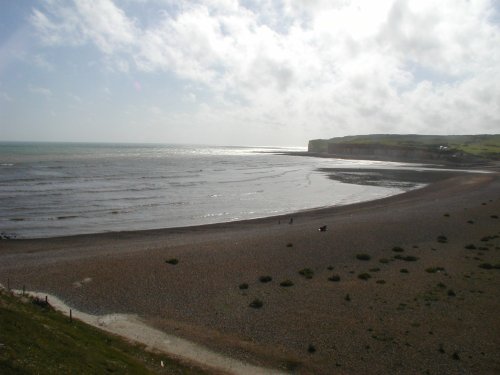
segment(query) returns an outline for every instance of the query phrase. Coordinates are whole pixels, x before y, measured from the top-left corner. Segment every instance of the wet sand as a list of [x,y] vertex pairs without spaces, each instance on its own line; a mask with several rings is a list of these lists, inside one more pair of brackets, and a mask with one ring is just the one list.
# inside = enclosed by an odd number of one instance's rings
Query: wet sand
[[[186,228],[100,234],[36,240],[0,240],[0,283],[19,289],[39,290],[56,295],[68,304],[90,314],[136,314],[149,324],[167,333],[193,340],[232,357],[258,365],[304,374],[469,373],[500,373],[500,323],[498,319],[500,304],[500,270],[493,267],[500,263],[500,178],[497,173],[457,175],[407,193],[371,202],[307,211],[293,215],[293,224],[289,224],[289,216]],[[314,273],[310,279],[298,273],[306,267]],[[255,298],[263,302],[262,308],[248,307]],[[357,254],[369,254],[370,260],[357,260]],[[260,276],[271,276],[271,282],[259,282]],[[294,286],[279,286],[283,280],[291,280]],[[370,276],[366,281],[357,277],[364,272]],[[179,261],[175,265],[164,262],[173,258]],[[333,275],[340,276],[340,281],[329,281]],[[248,289],[239,289],[241,283],[248,283]],[[317,230],[327,224],[327,232]]]

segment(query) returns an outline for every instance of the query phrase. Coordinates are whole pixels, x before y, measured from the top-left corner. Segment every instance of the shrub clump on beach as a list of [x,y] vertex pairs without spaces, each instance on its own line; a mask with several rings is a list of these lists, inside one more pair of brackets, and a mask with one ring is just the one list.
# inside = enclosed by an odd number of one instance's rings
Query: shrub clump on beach
[[314,271],[309,268],[305,268],[301,270],[300,269],[299,274],[303,276],[307,279],[312,279],[313,275],[314,275]]
[[437,241],[440,243],[447,243],[447,241],[448,241],[446,236],[442,235],[440,235],[437,237]]
[[246,283],[243,283],[239,285],[239,289],[244,290],[248,289],[249,287],[250,286]]
[[392,248],[392,251],[400,253],[400,252],[404,252],[404,249],[402,247],[396,246]]
[[308,352],[311,353],[311,354],[316,352],[316,349],[314,345],[310,344],[308,346]]
[[173,265],[177,265],[179,261],[178,260],[177,258],[169,258],[171,259],[167,259],[165,262],[165,263]]
[[340,276],[338,275],[333,275],[327,279],[330,281],[335,282],[341,281],[340,280]]
[[270,276],[261,276],[260,278],[259,276],[259,281],[263,283],[266,283],[272,281],[272,277]]
[[290,280],[287,279],[287,280],[281,282],[280,285],[280,286],[285,287],[290,287],[294,285],[294,283]]
[[500,269],[500,264],[497,264],[493,265],[489,263],[483,263],[478,266],[478,267],[484,269],[488,270],[495,269]]
[[399,254],[394,257],[394,259],[396,259],[406,261],[416,261],[420,258],[414,256],[408,255],[410,256],[403,256]]
[[465,246],[465,249],[471,250],[475,250],[476,248],[477,247],[473,244],[469,244]]
[[386,258],[383,258],[379,259],[379,262],[383,264],[387,264],[391,261],[390,260]]
[[371,278],[371,275],[368,273],[362,273],[358,275],[358,278],[366,281]]
[[356,259],[360,260],[367,261],[371,259],[371,256],[367,254],[357,254],[356,257]]
[[263,302],[259,299],[255,299],[249,304],[249,308],[250,307],[257,309],[262,307],[263,306]]

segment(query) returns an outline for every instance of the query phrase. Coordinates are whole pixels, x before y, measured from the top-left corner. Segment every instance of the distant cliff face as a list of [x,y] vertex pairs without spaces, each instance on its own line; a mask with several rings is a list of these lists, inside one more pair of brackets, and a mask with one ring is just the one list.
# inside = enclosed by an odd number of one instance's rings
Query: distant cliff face
[[448,151],[447,149],[439,149],[439,147],[425,149],[413,148],[398,146],[393,146],[374,144],[328,144],[327,152],[333,155],[382,160],[410,161],[431,160],[439,160],[462,157],[462,155]]
[[308,148],[309,153],[319,153],[341,158],[377,160],[418,162],[435,161],[446,161],[454,163],[468,163],[483,162],[489,160],[500,160],[500,134],[456,135],[428,135],[406,134],[372,134],[370,135],[362,135],[339,137],[328,139],[317,139],[309,141]]
[[440,146],[432,146],[424,148],[410,147],[392,145],[353,143],[330,143],[326,140],[313,140],[309,142],[308,151],[315,153],[324,153],[341,158],[394,161],[432,161],[436,160],[459,161],[464,161],[465,154]]

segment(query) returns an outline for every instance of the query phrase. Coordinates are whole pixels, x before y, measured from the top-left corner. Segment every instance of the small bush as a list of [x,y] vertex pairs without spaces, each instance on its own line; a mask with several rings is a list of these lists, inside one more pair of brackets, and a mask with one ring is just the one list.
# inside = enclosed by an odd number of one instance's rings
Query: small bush
[[446,236],[442,235],[441,235],[437,237],[437,241],[441,243],[447,243],[447,241],[448,241]]
[[294,285],[294,283],[290,280],[285,280],[280,283],[280,286],[285,287],[290,287]]
[[287,247],[291,248],[292,246],[293,248],[293,244],[291,243],[287,243],[286,246]]
[[389,263],[389,259],[385,258],[382,258],[378,261],[383,264],[387,264]]
[[368,271],[373,272],[379,272],[380,270],[380,268],[376,267],[374,268],[372,268]]
[[402,269],[400,269],[400,273],[409,273],[408,269],[404,268]]
[[332,266],[328,266],[327,268],[328,270],[332,270],[335,268]]
[[407,256],[403,258],[404,261],[408,261],[408,262],[412,261],[416,261],[420,258],[413,256],[409,255],[411,256]]
[[450,217],[450,214],[448,213],[446,213],[442,216],[446,217]]
[[338,275],[333,275],[327,279],[330,281],[335,282],[341,281],[340,280],[340,276]]
[[371,259],[371,256],[367,254],[357,254],[356,257],[356,259],[360,260],[367,261]]
[[488,270],[493,269],[493,265],[489,263],[483,263],[478,266],[478,267],[483,269],[487,269]]
[[458,352],[455,351],[452,356],[453,359],[456,360],[460,360],[460,358]]
[[345,298],[344,296],[345,301],[351,301],[351,298],[349,294],[346,294]]
[[358,278],[366,281],[371,278],[371,275],[368,273],[362,273],[358,275]]
[[499,218],[498,215],[491,215],[490,218],[497,219]]
[[467,223],[470,224],[474,224],[474,221],[472,220],[468,220]]
[[437,284],[438,287],[443,289],[447,287],[446,286],[444,283],[440,282]]
[[272,277],[270,276],[261,276],[260,278],[259,276],[259,281],[263,283],[266,283],[272,281]]
[[172,265],[177,265],[179,261],[177,260],[179,259],[173,258],[167,260],[164,262]]
[[387,282],[385,280],[381,279],[382,280],[377,280],[376,283],[379,284],[384,284]]
[[473,250],[477,248],[476,247],[474,244],[469,244],[465,246],[465,249]]
[[249,307],[255,308],[257,309],[262,307],[263,306],[263,302],[259,299],[254,299],[249,305]]
[[447,295],[451,297],[455,297],[456,295],[456,293],[451,289],[449,289],[447,293]]
[[245,290],[249,288],[249,285],[247,283],[243,283],[239,285],[239,289],[241,290]]
[[314,271],[308,268],[305,268],[301,270],[300,269],[299,274],[303,276],[307,279],[312,279],[313,275],[314,275]]
[[400,253],[400,252],[404,252],[404,249],[402,247],[396,246],[397,247],[393,247],[392,250],[392,251]]
[[308,352],[311,353],[311,354],[316,352],[316,349],[314,345],[310,344],[308,346]]

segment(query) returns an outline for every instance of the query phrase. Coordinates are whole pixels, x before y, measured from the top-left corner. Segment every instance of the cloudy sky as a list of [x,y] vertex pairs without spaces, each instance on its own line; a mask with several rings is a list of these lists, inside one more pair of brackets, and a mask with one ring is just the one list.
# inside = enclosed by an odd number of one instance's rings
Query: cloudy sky
[[193,1],[155,0],[25,0],[0,2],[0,140],[190,143],[228,145],[307,145],[307,139],[373,133],[466,134],[477,133],[500,133],[500,2],[496,0],[207,0]]

